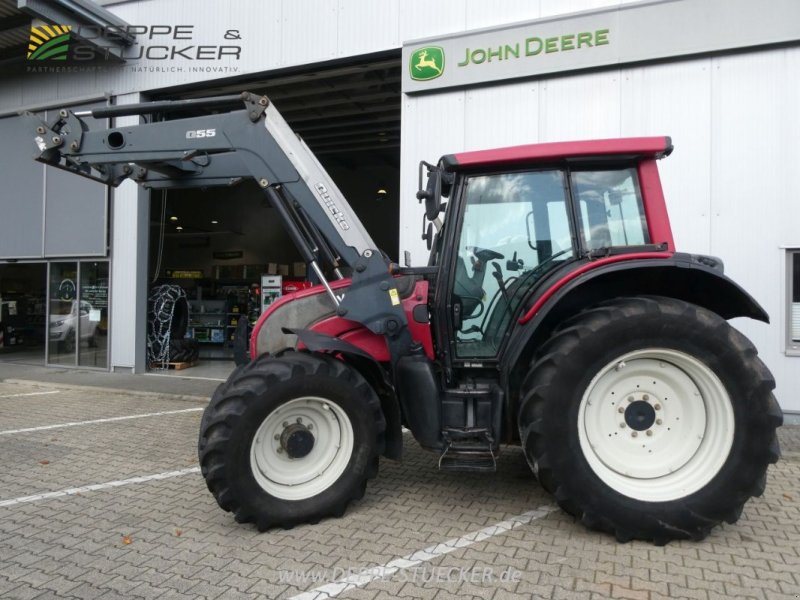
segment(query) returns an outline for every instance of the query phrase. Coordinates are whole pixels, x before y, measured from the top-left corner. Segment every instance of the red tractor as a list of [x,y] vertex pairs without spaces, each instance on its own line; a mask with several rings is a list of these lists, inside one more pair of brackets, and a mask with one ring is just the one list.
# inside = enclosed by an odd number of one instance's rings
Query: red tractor
[[[250,338],[250,358],[218,388],[203,416],[198,453],[206,483],[221,507],[262,530],[340,516],[378,472],[379,458],[401,459],[405,426],[444,470],[492,471],[503,445],[520,445],[536,477],[564,509],[590,528],[611,532],[620,540],[703,539],[718,522],[736,522],[747,500],[764,492],[767,467],[780,457],[776,432],[783,415],[772,393],[774,380],[749,341],[726,322],[733,317],[769,318],[755,300],[726,276],[720,259],[676,251],[655,161],[671,153],[671,139],[660,137],[540,144],[443,156],[436,165],[420,163],[420,200],[424,202],[429,260],[425,267],[397,266],[377,249],[337,187],[265,97],[242,94],[245,110],[90,133],[77,115],[64,110],[53,124],[36,121],[39,160],[115,185],[129,177],[150,188],[228,185],[248,176],[257,180],[320,285],[284,296],[263,313]],[[97,117],[223,105],[227,98],[95,109]]]

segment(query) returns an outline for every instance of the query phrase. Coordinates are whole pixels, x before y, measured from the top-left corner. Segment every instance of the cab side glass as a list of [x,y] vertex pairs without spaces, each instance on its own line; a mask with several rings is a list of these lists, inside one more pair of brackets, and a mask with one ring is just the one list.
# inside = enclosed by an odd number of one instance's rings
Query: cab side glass
[[512,316],[531,288],[549,271],[574,256],[565,189],[564,173],[559,170],[539,170],[496,174],[470,177],[466,183],[465,207],[458,240],[452,295],[458,310],[456,322],[456,349],[458,357],[490,357],[496,355]]
[[592,250],[617,246],[627,246],[649,244],[650,240],[638,180],[636,168],[596,171],[572,171],[571,178],[573,193],[577,202],[584,245],[587,250]]

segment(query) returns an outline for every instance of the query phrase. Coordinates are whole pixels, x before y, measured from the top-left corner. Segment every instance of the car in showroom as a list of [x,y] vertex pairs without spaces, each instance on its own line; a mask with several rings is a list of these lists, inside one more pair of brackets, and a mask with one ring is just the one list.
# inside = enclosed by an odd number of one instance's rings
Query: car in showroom
[[75,350],[77,340],[86,341],[89,347],[97,347],[97,341],[99,320],[92,319],[92,306],[89,302],[73,300],[53,300],[51,306],[49,337],[51,343],[57,343],[61,351],[69,353]]

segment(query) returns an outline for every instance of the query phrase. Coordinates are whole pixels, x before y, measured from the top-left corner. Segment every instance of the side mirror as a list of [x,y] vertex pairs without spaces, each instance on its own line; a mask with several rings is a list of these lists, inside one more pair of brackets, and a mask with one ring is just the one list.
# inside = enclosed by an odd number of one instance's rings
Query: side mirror
[[424,230],[424,232],[421,237],[426,242],[427,250],[430,251],[432,247],[433,238],[434,236],[433,231],[433,227],[432,223],[428,222],[427,226]]
[[[432,221],[436,219],[441,211],[442,205],[441,201],[442,195],[442,172],[439,168],[424,161],[421,161],[419,167],[419,178],[418,182],[419,188],[417,195],[418,201],[425,201],[425,214],[428,220]],[[423,168],[427,168],[428,176],[426,187],[422,190],[422,182]]]

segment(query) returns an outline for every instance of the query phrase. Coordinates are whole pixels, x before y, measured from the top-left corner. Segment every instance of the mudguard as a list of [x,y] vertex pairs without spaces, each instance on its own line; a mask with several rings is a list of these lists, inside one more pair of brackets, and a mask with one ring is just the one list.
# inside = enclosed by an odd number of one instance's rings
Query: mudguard
[[573,264],[569,270],[554,273],[549,281],[527,303],[520,316],[519,323],[501,357],[501,362],[509,370],[515,369],[521,359],[529,356],[550,334],[558,324],[584,309],[608,299],[626,296],[654,295],[672,297],[696,304],[714,312],[726,319],[747,317],[769,323],[769,316],[754,298],[740,286],[724,274],[722,261],[714,257],[681,253],[665,253],[660,256],[635,257],[617,257]]

